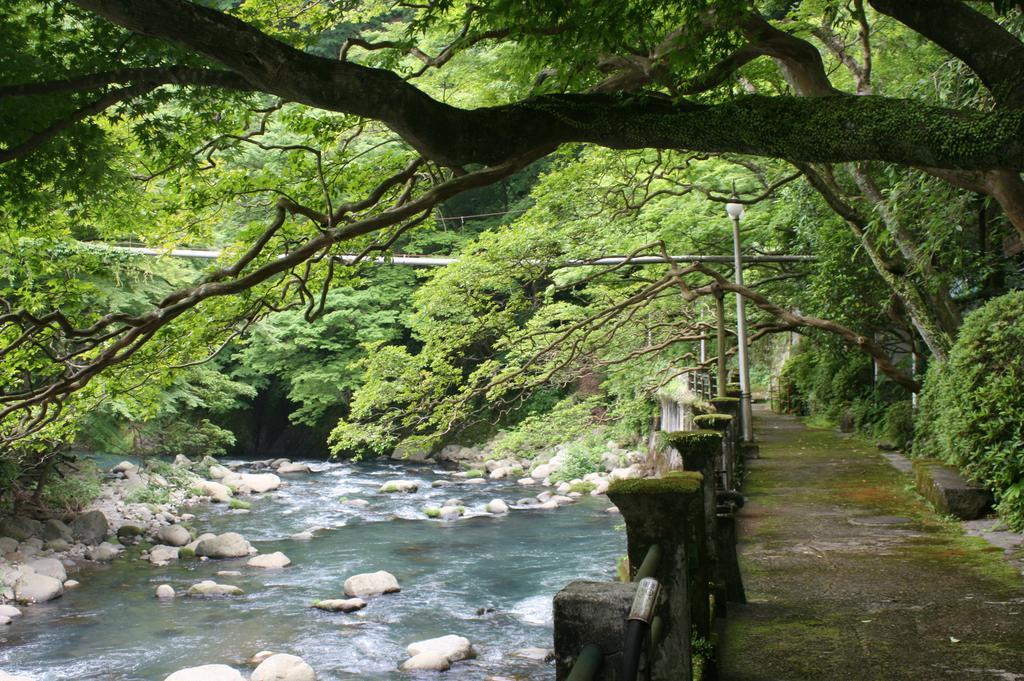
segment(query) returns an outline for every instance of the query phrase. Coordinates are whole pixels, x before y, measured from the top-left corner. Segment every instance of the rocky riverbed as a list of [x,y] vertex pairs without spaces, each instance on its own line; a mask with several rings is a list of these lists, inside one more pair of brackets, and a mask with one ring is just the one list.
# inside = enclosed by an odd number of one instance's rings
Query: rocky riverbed
[[[281,679],[407,678],[414,669],[451,670],[452,678],[529,677],[550,675],[544,659],[550,643],[550,597],[572,578],[610,578],[625,543],[603,492],[612,478],[642,475],[637,456],[611,447],[601,472],[555,484],[551,479],[565,462],[562,450],[547,461],[488,460],[477,449],[449,447],[434,461],[381,461],[361,463],[177,461],[174,472],[149,472],[128,461],[116,466],[102,499],[74,519],[34,523],[23,518],[3,519],[0,544],[6,623],[0,630],[0,669],[38,681],[66,679]],[[139,487],[177,486],[166,504],[129,503]]]

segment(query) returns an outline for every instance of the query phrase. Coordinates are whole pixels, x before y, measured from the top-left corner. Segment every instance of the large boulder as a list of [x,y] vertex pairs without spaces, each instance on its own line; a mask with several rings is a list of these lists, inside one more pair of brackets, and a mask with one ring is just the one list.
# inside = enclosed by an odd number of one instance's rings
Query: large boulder
[[263,493],[278,489],[281,485],[281,480],[279,476],[272,473],[254,474],[249,473],[245,474],[236,474],[240,485],[246,487],[253,493]]
[[316,675],[312,667],[299,657],[287,654],[276,654],[269,657],[259,664],[251,676],[251,681],[316,681]]
[[48,519],[42,528],[42,537],[47,540],[61,539],[68,542],[73,541],[73,534],[71,528],[58,519]]
[[229,532],[199,541],[195,549],[195,556],[214,558],[234,558],[248,556],[252,548],[248,541],[240,534],[233,532]]
[[231,489],[226,485],[213,481],[199,479],[194,486],[200,495],[210,497],[211,500],[217,503],[227,503],[230,499],[232,495]]
[[83,513],[76,517],[72,523],[71,528],[74,539],[89,546],[101,543],[106,537],[109,531],[108,522],[103,513],[97,510]]
[[61,596],[64,590],[61,581],[49,576],[33,572],[23,573],[14,586],[14,595],[16,600],[20,602],[34,602],[38,603],[52,600]]
[[107,542],[103,542],[97,546],[92,547],[86,551],[86,559],[99,562],[109,562],[115,559],[123,548]]
[[149,562],[155,565],[165,565],[179,559],[180,548],[174,546],[156,545],[151,548],[149,552]]
[[47,576],[57,580],[63,583],[67,578],[65,567],[60,561],[54,558],[39,558],[27,562],[26,565],[31,568],[38,574]]
[[225,584],[219,584],[211,580],[205,580],[188,587],[187,595],[195,597],[212,596],[226,596],[243,595],[244,592],[237,586]]
[[10,605],[0,604],[0,616],[11,618],[18,617],[22,615],[21,611],[17,608]]
[[156,540],[164,545],[174,547],[181,547],[190,543],[191,537],[188,530],[184,527],[180,525],[168,525],[160,528],[156,534]]
[[347,597],[365,597],[400,592],[400,586],[393,574],[384,571],[379,571],[372,573],[365,573],[352,576],[344,581],[344,591]]
[[472,658],[476,655],[468,639],[453,634],[441,637],[413,643],[407,647],[407,652],[411,657],[400,668],[404,670],[434,670],[443,671],[448,669],[453,662]]
[[291,564],[291,560],[282,552],[276,552],[268,554],[263,554],[252,557],[246,564],[250,567],[254,567],[272,569],[277,569],[286,567]]
[[31,537],[43,535],[43,525],[38,521],[29,518],[19,517],[0,518],[0,536],[9,537],[19,541],[23,541]]
[[230,667],[220,664],[213,664],[179,670],[166,677],[164,681],[245,681],[240,672]]
[[0,536],[0,556],[17,551],[20,541],[12,537]]
[[486,511],[493,514],[506,514],[509,510],[507,503],[500,499],[494,499],[486,504]]

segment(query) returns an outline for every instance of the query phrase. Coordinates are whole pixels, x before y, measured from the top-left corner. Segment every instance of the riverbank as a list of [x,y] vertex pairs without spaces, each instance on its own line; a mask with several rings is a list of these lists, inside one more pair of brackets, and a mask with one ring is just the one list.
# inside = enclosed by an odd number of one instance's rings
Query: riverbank
[[[262,651],[295,653],[312,664],[321,678],[333,679],[339,658],[373,678],[405,678],[397,668],[409,658],[403,647],[444,634],[466,633],[479,654],[472,662],[459,661],[460,678],[498,675],[502,666],[534,668],[539,662],[513,656],[518,650],[534,656],[551,644],[547,614],[551,595],[567,582],[581,576],[608,578],[624,548],[606,499],[596,491],[612,475],[638,475],[623,455],[608,458],[611,469],[564,484],[550,478],[560,462],[555,458],[512,480],[492,463],[482,482],[467,465],[489,466],[487,461],[465,459],[460,470],[451,465],[401,462],[308,463],[310,472],[280,473],[280,462],[235,462],[228,466],[205,461],[206,483],[238,487],[236,476],[276,475],[283,480],[277,489],[228,497],[246,501],[250,509],[201,502],[191,493],[176,507],[140,507],[118,492],[104,497],[95,509],[110,515],[107,542],[122,549],[113,564],[78,559],[67,571],[83,584],[57,600],[24,608],[22,621],[2,631],[8,645],[0,656],[0,668],[32,674],[37,681],[65,678],[154,679],[175,669],[171,654],[149,666],[136,660],[128,664],[111,648],[90,657],[118,656],[118,664],[93,678],[79,661],[50,675],[44,662],[67,656],[61,638],[75,635],[76,626],[67,624],[68,617],[88,617],[91,640],[136,650],[148,640],[145,633],[173,611],[172,619],[194,616],[222,623],[202,641],[190,636],[186,649],[208,651],[208,656],[188,655],[186,660],[246,669],[246,662]],[[184,527],[192,544],[204,534],[240,533],[258,557],[282,554],[292,563],[283,570],[248,566],[250,555],[219,559],[192,558],[186,544],[177,556],[160,553],[154,541],[163,530]],[[351,615],[318,612],[310,607],[317,600],[345,598],[343,583],[351,575],[381,570],[392,571],[401,585],[400,594],[366,598],[370,606]],[[351,637],[363,626],[374,632],[359,661],[294,642],[296,637],[332,624],[348,622]],[[115,604],[99,602],[111,593],[133,621],[157,620],[128,635],[93,622]],[[239,588],[241,595],[212,598],[182,597],[205,580]],[[114,541],[117,525],[141,527],[143,534]],[[438,625],[436,613],[456,611],[454,632]],[[174,590],[178,597],[161,601],[153,596],[162,584]],[[456,518],[432,518],[431,509],[457,508]],[[446,583],[428,583],[432,573],[415,566],[427,561]],[[122,469],[110,487],[121,488],[134,476]],[[558,488],[585,482],[594,486],[586,493]],[[605,542],[590,560],[591,541]],[[471,601],[455,596],[461,589],[473,593]],[[408,492],[385,491],[404,482]],[[56,628],[52,636],[40,627]]]

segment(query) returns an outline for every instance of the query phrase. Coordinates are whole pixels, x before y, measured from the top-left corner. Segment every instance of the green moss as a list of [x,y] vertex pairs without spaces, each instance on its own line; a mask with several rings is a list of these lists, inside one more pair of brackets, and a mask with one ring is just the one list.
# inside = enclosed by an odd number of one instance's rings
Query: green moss
[[576,492],[582,494],[588,494],[596,489],[596,484],[588,481],[581,481],[573,484],[570,487],[570,492]]
[[251,503],[232,498],[229,502],[229,509],[238,509],[247,510],[251,508]]
[[485,477],[483,471],[479,469],[471,469],[466,472],[466,478],[469,479],[476,478]]
[[678,451],[684,458],[688,455],[695,455],[708,456],[712,455],[720,450],[722,441],[722,433],[711,430],[697,430],[695,431],[681,431],[670,433],[667,437],[668,443]]
[[179,558],[190,558],[195,557],[195,550],[189,547],[181,547],[179,550]]
[[440,509],[436,507],[427,507],[423,509],[423,513],[429,518],[440,518]]
[[660,478],[632,479],[616,481],[609,486],[609,494],[670,494],[679,493],[690,494],[700,491],[703,478],[700,473],[692,472],[674,471]]
[[701,428],[708,428],[716,430],[723,430],[729,426],[733,420],[733,416],[727,414],[715,413],[701,415],[694,417],[694,424]]

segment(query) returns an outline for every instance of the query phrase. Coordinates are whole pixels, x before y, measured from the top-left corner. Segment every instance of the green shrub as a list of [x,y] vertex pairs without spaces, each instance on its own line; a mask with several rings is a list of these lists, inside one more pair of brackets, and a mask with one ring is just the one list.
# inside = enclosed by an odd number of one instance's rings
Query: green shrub
[[67,468],[61,476],[55,476],[45,485],[42,497],[44,502],[48,507],[68,511],[78,511],[100,496],[102,489],[102,474],[93,462],[89,460],[83,460],[78,463],[78,472]]
[[170,491],[166,488],[153,485],[135,489],[125,496],[125,501],[131,503],[156,504],[167,504],[170,500]]
[[602,470],[602,457],[605,450],[598,433],[572,443],[567,447],[562,465],[559,470],[550,476],[551,481],[556,482],[568,481],[583,477],[588,474]]
[[471,469],[465,472],[467,477],[465,478],[469,479],[485,477],[484,472],[479,469]]
[[229,500],[229,508],[235,510],[249,510],[251,507],[251,503],[234,498]]
[[926,378],[914,447],[914,456],[939,458],[959,467],[971,478],[991,488],[996,498],[998,510],[1015,529],[1024,529],[1024,382],[1024,290],[994,298],[967,318],[946,362],[932,364]]
[[588,494],[595,490],[597,486],[595,483],[587,481],[582,481],[571,484],[570,491],[582,494]]
[[494,444],[493,457],[499,459],[509,457],[524,459],[532,459],[540,452],[550,448],[555,444],[576,438],[594,428],[592,412],[598,402],[596,398],[591,398],[580,401],[571,396],[563,400],[553,407],[550,411],[531,415],[522,420],[514,429],[504,432],[503,436]]

